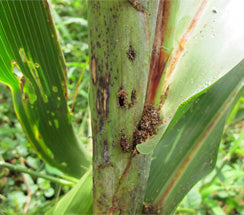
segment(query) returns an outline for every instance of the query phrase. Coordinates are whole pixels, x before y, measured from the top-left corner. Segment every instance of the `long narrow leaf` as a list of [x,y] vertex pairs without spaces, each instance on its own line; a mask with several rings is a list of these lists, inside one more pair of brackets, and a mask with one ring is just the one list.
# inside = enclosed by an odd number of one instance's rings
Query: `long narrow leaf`
[[[191,97],[196,97],[201,92],[209,87],[228,72],[244,58],[244,31],[241,25],[241,20],[244,20],[244,14],[242,11],[244,4],[243,0],[234,0],[230,1],[222,0],[217,1],[201,0],[188,0],[186,1],[181,1],[177,19],[174,49],[164,71],[165,78],[161,84],[163,87],[163,92],[158,92],[157,97],[161,97],[162,101],[161,116],[164,121],[164,126],[159,131],[157,136],[143,143],[137,147],[140,152],[149,154],[158,143],[157,140],[161,138],[179,106],[186,101],[189,101]],[[154,145],[149,150],[148,143]]]
[[71,123],[71,116],[67,107],[66,68],[65,63],[50,13],[49,6],[46,1],[0,1],[0,81],[8,85],[12,91],[15,109],[17,116],[21,123],[27,137],[36,151],[45,161],[72,176],[79,177],[86,171],[90,164],[89,156],[83,145],[79,144],[75,136]]
[[90,169],[80,180],[77,185],[70,190],[57,204],[57,205],[53,207],[50,211],[49,211],[44,215],[55,215],[82,214],[92,214],[92,205],[93,201],[92,194],[92,169]]
[[[152,162],[146,195],[146,201],[152,202],[160,210],[162,214],[171,214],[181,200],[196,182],[211,171],[215,165],[219,144],[225,123],[229,113],[244,91],[244,59],[243,61],[230,72],[196,99],[191,105],[188,110],[167,135],[163,138],[155,149]],[[180,108],[178,111],[182,111]]]
[[[166,75],[164,93],[164,101],[162,109],[162,115],[165,120],[172,118],[179,105],[184,101],[211,85],[228,72],[244,58],[244,31],[242,27],[241,22],[244,18],[242,10],[244,3],[242,0],[236,0],[228,1],[224,0],[214,1],[204,0],[198,1],[192,0],[188,0],[180,3],[178,22],[177,25],[178,36],[176,34],[175,49],[179,46],[182,54],[176,60],[178,63],[173,71],[170,71],[172,65],[168,65],[168,71],[165,71]],[[191,17],[192,5],[197,5],[198,9],[195,13],[195,15]],[[184,26],[188,27],[181,31],[183,25]],[[195,28],[193,26],[194,22],[196,22]],[[189,36],[189,38],[185,38],[184,36]],[[192,31],[191,35],[188,31]],[[172,55],[177,56],[177,54]]]

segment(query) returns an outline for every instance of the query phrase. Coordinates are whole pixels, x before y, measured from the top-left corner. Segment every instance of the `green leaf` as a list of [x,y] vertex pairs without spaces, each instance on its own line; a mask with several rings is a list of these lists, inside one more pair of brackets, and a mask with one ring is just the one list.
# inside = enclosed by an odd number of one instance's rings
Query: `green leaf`
[[[174,45],[174,49],[165,69],[165,78],[160,85],[164,85],[163,93],[158,91],[156,100],[160,100],[163,95],[163,103],[161,109],[161,116],[164,121],[163,128],[160,129],[157,136],[137,146],[138,150],[142,153],[150,153],[158,143],[158,141],[162,136],[175,114],[176,110],[183,105],[182,110],[184,112],[183,107],[187,109],[183,104],[186,102],[191,102],[194,97],[205,90],[222,77],[244,58],[244,29],[240,27],[240,20],[244,20],[244,14],[242,10],[244,3],[242,0],[235,0],[231,1],[221,0],[217,1],[197,0],[188,0],[180,3],[177,20],[175,41]],[[186,35],[187,29],[193,30],[191,34],[187,36],[188,42],[184,43],[180,40]],[[196,26],[191,28],[191,24],[194,19]],[[206,3],[205,7],[201,7],[202,3]],[[197,18],[194,14],[198,14]],[[175,67],[171,65],[176,65]]]
[[49,188],[48,189],[44,191],[44,195],[48,198],[52,197],[55,193],[55,190],[51,187]]
[[49,189],[51,185],[50,186],[50,181],[46,180],[42,178],[38,178],[37,181],[38,186],[42,189],[45,190]]
[[21,129],[15,128],[1,128],[0,133],[0,135],[10,134],[15,133],[20,133],[21,131]]
[[84,174],[80,180],[77,185],[76,185],[60,200],[59,201],[56,206],[55,206],[49,211],[44,215],[56,215],[77,214],[92,214],[92,205],[93,201],[92,188],[92,169],[91,169],[85,174]]
[[47,1],[0,1],[0,81],[8,85],[12,91],[15,109],[17,116],[20,121],[28,139],[40,157],[51,165],[72,176],[79,177],[86,172],[90,164],[90,156],[84,146],[78,142],[74,133],[71,123],[71,115],[67,105],[66,68],[65,63],[51,16]]
[[41,163],[39,159],[38,158],[34,158],[30,156],[28,156],[26,162],[29,166],[35,169],[38,169],[40,167]]
[[192,190],[191,190],[185,198],[184,200],[185,206],[186,207],[193,209],[197,209],[199,208],[202,201],[202,199],[201,195],[198,190],[194,189]]
[[226,214],[223,210],[218,204],[216,200],[211,200],[211,199],[207,201],[206,202],[206,203],[211,209],[212,210],[214,215],[226,215]]
[[[206,88],[215,82],[221,77],[228,72],[244,58],[244,30],[240,26],[240,20],[244,20],[244,15],[241,8],[244,6],[243,0],[224,1],[226,0],[212,1],[206,1],[206,5],[202,12],[192,33],[188,41],[183,48],[183,56],[179,59],[179,62],[175,70],[170,77],[170,80],[164,80],[168,82],[168,85],[167,97],[162,108],[162,115],[165,120],[172,118],[179,105],[184,101]],[[202,1],[188,0],[190,1],[181,2],[179,10],[177,29],[181,27],[183,18],[184,19],[194,12],[197,12],[192,7],[192,5],[197,6],[199,8]],[[176,35],[175,47],[178,47],[180,36]],[[185,32],[186,28],[183,29],[185,30],[178,35],[181,35]],[[190,23],[188,21],[186,27],[188,27]],[[214,9],[217,13],[213,12]]]
[[72,23],[76,23],[82,25],[80,26],[85,26],[87,27],[88,25],[87,20],[83,19],[84,18],[72,17],[64,17],[65,20],[61,23],[59,24],[62,25],[67,25]]
[[237,66],[215,84],[209,88],[206,92],[198,97],[191,105],[188,110],[183,116],[160,142],[154,151],[153,156],[146,194],[145,200],[151,202],[160,209],[162,214],[171,214],[178,204],[195,183],[200,179],[208,174],[212,170],[215,165],[219,144],[226,120],[232,108],[244,92],[244,59]]

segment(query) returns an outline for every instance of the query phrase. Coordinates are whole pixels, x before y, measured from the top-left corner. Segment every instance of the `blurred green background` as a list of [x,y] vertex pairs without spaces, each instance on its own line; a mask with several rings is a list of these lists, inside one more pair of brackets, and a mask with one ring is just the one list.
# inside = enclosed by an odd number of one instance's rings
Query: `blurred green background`
[[[178,207],[177,214],[214,214],[218,215],[227,214],[244,214],[244,97],[242,97],[230,116],[222,140],[219,151],[217,164],[215,170],[209,175],[198,183],[189,193]],[[88,49],[87,12],[87,0],[52,0],[52,12],[57,28],[60,41],[66,60],[68,71],[68,82],[69,106],[73,114],[73,124],[79,139],[85,143],[90,143],[90,120],[88,108],[88,82],[89,72]],[[29,199],[30,201],[27,214],[31,214],[35,215],[42,214],[46,211],[63,195],[70,189],[70,187],[53,183],[44,179],[27,175],[27,182],[24,182],[22,174],[14,171],[4,168],[0,170],[0,213],[8,215],[16,215],[23,214],[26,205]],[[62,177],[62,173],[44,163],[36,156],[27,140],[15,115],[12,103],[11,92],[7,87],[0,83],[0,160],[8,162],[15,165],[20,165],[20,160],[23,158],[25,167],[44,174]],[[31,196],[27,196],[27,185],[31,192]]]

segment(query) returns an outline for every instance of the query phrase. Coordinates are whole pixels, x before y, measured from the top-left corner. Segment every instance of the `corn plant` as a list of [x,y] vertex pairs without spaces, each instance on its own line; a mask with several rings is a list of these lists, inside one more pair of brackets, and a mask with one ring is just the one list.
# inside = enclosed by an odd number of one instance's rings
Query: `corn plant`
[[[209,173],[214,168],[220,140],[227,117],[237,101],[244,93],[244,32],[240,22],[244,17],[242,10],[243,2],[239,0],[226,1],[184,0],[92,0],[88,1],[90,84],[89,101],[92,125],[93,155],[89,151],[87,145],[81,143],[75,134],[71,121],[72,114],[68,106],[66,65],[50,11],[50,6],[47,1],[9,1],[1,0],[0,5],[0,81],[8,85],[12,92],[16,114],[29,141],[38,155],[46,162],[71,177],[79,180],[70,191],[45,214],[78,214],[172,214],[179,203],[196,182]],[[7,163],[1,162],[1,166],[9,167]]]

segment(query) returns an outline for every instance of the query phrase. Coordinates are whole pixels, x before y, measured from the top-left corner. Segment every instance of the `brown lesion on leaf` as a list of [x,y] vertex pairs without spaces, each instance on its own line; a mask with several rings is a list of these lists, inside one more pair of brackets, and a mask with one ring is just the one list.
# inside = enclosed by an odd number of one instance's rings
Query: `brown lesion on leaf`
[[135,148],[136,146],[136,145],[144,142],[150,137],[155,135],[157,131],[157,127],[163,122],[160,118],[159,109],[155,109],[153,105],[150,104],[150,105],[145,106],[144,109],[140,122],[138,124],[136,129],[133,134],[133,144]]
[[[161,95],[165,95],[169,85],[169,81],[177,64],[179,63],[185,52],[184,51],[186,43],[188,42],[192,35],[192,33],[194,30],[207,4],[208,0],[203,0],[200,6],[196,12],[191,22],[186,31],[181,38],[179,44],[172,53],[169,59],[169,69],[168,67],[166,72],[165,70],[165,77],[163,85],[163,87]],[[163,97],[161,97],[161,103]]]
[[92,77],[92,81],[95,86],[97,80],[96,67],[96,61],[94,57],[92,57],[91,63]]
[[24,93],[23,98],[23,102],[25,103],[29,98],[28,94],[26,93]]
[[158,208],[152,204],[150,203],[144,202],[143,205],[143,214],[152,215],[157,215],[158,213]]
[[23,91],[23,89],[25,84],[27,80],[25,77],[26,76],[21,76],[20,81],[19,79],[19,83],[22,93]]
[[165,93],[161,95],[161,98],[160,103],[163,105],[165,102],[168,96],[169,88],[169,87],[168,85]]
[[19,83],[21,90],[23,102],[25,103],[29,98],[28,94],[25,92],[23,92],[25,84],[26,84],[27,78],[26,80],[25,76],[21,76],[20,81],[19,79]]
[[127,56],[130,61],[134,61],[135,57],[136,57],[136,53],[132,46],[133,45],[130,45],[128,51],[127,52]]
[[123,87],[120,87],[119,91],[117,93],[117,103],[118,107],[122,107],[122,108],[126,107],[126,106],[128,103],[128,93],[125,91]]

